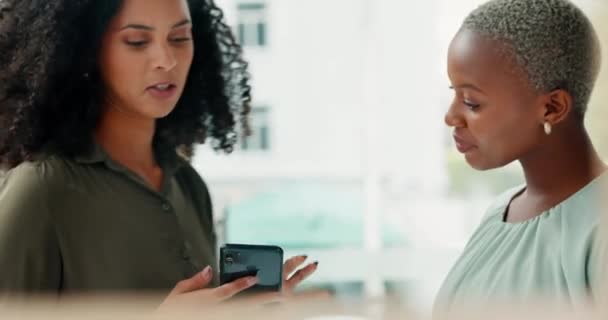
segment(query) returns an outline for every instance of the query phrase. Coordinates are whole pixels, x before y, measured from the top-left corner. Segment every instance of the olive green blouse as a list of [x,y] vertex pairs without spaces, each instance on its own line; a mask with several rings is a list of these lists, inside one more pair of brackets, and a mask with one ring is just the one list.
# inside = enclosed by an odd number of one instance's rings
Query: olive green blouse
[[192,276],[208,265],[215,266],[216,258],[215,248],[216,242],[212,218],[212,207],[207,187],[192,167],[174,152],[157,159],[164,172],[162,191],[157,193],[139,177],[111,159],[99,146],[95,145],[90,152],[74,158],[50,155],[36,161],[23,163],[0,178],[0,296],[30,294],[114,291],[169,291],[179,281]]

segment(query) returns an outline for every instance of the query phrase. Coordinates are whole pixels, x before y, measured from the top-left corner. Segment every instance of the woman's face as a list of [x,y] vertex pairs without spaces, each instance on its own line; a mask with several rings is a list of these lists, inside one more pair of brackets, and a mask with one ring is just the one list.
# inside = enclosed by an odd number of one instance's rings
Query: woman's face
[[100,73],[106,89],[105,97],[107,106],[139,118],[156,119],[167,116],[175,107],[184,89],[194,54],[189,7],[186,0],[124,0],[121,8],[110,24],[103,38],[100,59]]
[[450,46],[448,56],[448,74],[455,94],[454,99],[445,117],[446,124],[454,129],[454,137],[458,150],[465,155],[467,161],[473,168],[484,170],[500,167],[530,154],[541,141],[544,134],[542,128],[544,120],[546,97],[540,94],[532,88],[523,71],[515,65],[514,60],[498,50],[505,48],[503,43],[482,36],[475,32],[463,29],[455,37]]

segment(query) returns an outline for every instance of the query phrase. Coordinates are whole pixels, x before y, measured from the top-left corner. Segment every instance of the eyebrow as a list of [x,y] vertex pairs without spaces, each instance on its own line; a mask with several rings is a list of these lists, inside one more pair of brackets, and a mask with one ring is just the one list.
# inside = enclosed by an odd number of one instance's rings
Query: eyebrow
[[[141,24],[128,24],[120,29],[120,31],[127,29],[134,29],[139,30],[152,31],[156,29],[153,27]],[[191,20],[187,19],[185,19],[175,24],[171,27],[171,29],[175,29],[186,25],[191,24]]]
[[484,93],[483,90],[482,90],[476,86],[471,84],[461,84],[463,85],[453,86],[448,87],[451,89],[469,89],[482,93]]

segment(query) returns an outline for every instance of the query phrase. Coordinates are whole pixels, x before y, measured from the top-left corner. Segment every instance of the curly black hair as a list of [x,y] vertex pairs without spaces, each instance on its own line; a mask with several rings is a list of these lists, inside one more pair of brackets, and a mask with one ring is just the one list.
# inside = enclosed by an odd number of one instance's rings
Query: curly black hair
[[[92,136],[101,116],[103,88],[98,67],[98,59],[103,35],[111,20],[120,9],[123,0],[0,0],[0,167],[12,168],[23,162],[34,159],[49,145],[62,154],[73,156],[90,148]],[[232,152],[240,132],[247,132],[247,116],[251,99],[247,64],[242,57],[242,50],[235,40],[231,29],[224,21],[223,12],[210,0],[188,0],[192,21],[195,55],[183,94],[173,112],[158,121],[153,145],[169,147],[191,156],[195,144],[204,142],[210,137],[214,150]]]

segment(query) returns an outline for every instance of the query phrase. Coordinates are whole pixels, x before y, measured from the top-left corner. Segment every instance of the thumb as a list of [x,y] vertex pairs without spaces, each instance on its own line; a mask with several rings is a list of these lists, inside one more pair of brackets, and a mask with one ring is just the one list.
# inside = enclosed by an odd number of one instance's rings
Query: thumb
[[212,273],[212,268],[208,265],[204,270],[196,274],[192,277],[188,279],[183,280],[178,283],[172,293],[185,293],[193,291],[202,289],[208,286],[212,279],[213,278]]

